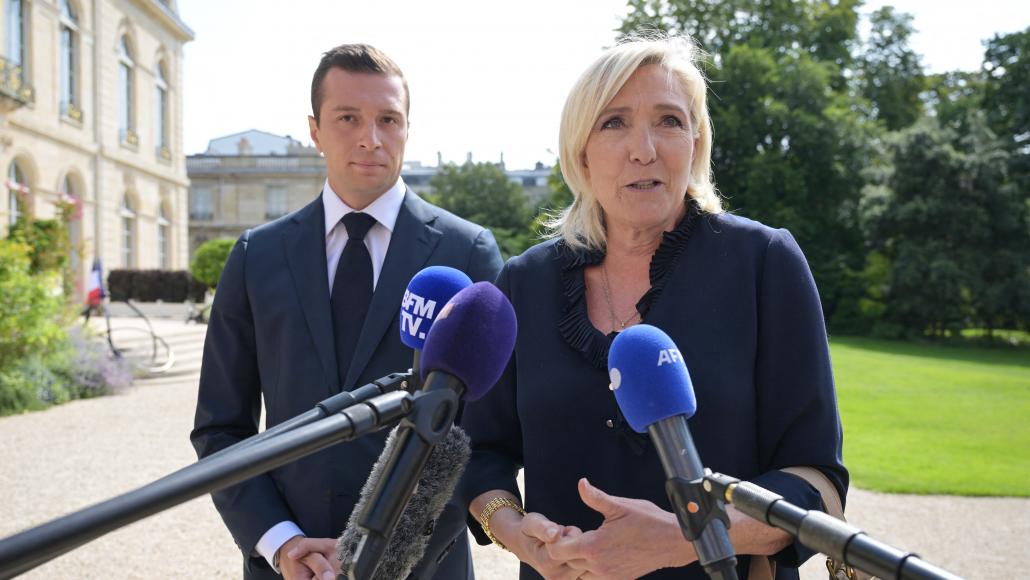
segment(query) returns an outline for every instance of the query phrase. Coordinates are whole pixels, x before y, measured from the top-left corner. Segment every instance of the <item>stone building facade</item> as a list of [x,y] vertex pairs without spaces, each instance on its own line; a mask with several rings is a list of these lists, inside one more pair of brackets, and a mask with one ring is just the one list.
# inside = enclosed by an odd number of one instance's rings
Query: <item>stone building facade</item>
[[0,29],[3,34],[0,76],[0,167],[4,172],[4,195],[0,208],[0,235],[5,235],[17,218],[54,219],[59,202],[74,203],[69,228],[74,248],[72,259],[76,287],[82,288],[93,258],[100,258],[105,268],[153,268],[182,269],[188,267],[187,220],[188,185],[182,135],[183,45],[193,39],[193,32],[179,19],[175,0],[1,0]]
[[[187,169],[190,182],[190,255],[204,242],[219,237],[236,238],[246,230],[296,210],[313,200],[321,190],[326,178],[325,162],[313,146],[307,146],[288,136],[279,136],[256,129],[211,140],[205,153],[187,156]],[[539,203],[549,192],[547,181],[551,168],[538,162],[533,169],[505,170],[509,180],[522,186],[531,203]],[[417,161],[404,161],[401,174],[407,186],[419,195],[432,193],[431,181],[443,161],[438,157],[436,166],[427,166]]]
[[325,162],[314,147],[304,145],[288,136],[280,136],[256,130],[239,133],[213,139],[203,154],[192,155],[187,158],[187,170],[191,181],[189,209],[189,249],[191,256],[199,245],[208,240],[221,237],[236,238],[247,229],[272,220],[306,205],[320,192],[326,178]]

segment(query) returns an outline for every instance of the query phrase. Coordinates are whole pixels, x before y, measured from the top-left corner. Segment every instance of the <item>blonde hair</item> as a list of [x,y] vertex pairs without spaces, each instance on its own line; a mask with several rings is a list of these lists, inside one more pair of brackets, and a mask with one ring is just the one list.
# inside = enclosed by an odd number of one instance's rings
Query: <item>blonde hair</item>
[[711,162],[712,128],[706,101],[707,83],[696,64],[700,51],[689,38],[666,36],[662,34],[637,34],[626,39],[606,51],[584,71],[571,90],[562,113],[559,136],[559,162],[565,181],[574,195],[574,202],[547,223],[553,237],[560,235],[569,246],[576,249],[603,250],[606,246],[606,235],[602,209],[590,187],[584,171],[586,145],[592,129],[600,114],[639,68],[653,64],[661,66],[674,79],[678,80],[687,96],[691,125],[695,129],[696,140],[686,196],[695,199],[702,211],[721,214],[723,208],[712,179]]

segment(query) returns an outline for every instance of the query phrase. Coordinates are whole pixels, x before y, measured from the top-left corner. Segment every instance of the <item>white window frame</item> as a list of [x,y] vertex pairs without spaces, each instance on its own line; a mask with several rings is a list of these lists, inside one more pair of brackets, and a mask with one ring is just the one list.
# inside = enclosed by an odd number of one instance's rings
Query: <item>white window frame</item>
[[5,30],[4,55],[14,66],[21,66],[24,74],[27,57],[27,47],[26,4],[24,0],[5,0]]
[[169,235],[171,222],[167,219],[163,204],[159,210],[157,221],[157,237],[158,263],[159,267],[166,270],[170,268],[170,259],[171,255],[170,248],[170,239]]
[[133,143],[130,135],[135,136],[135,105],[134,101],[135,85],[135,62],[128,34],[123,34],[120,39],[118,49],[119,73],[119,129],[121,141]]
[[22,199],[17,193],[29,194],[29,189],[25,177],[24,172],[18,164],[16,160],[12,160],[8,168],[6,185],[8,192],[9,225],[14,225],[25,212],[24,206],[28,203],[28,199]]
[[128,268],[134,268],[136,260],[136,228],[137,214],[132,206],[129,196],[125,195],[123,198],[120,210],[120,215],[122,222],[121,240],[122,242],[122,259],[123,267]]
[[78,74],[80,54],[78,49],[79,29],[78,19],[70,0],[60,0],[59,35],[59,50],[60,74],[59,83],[60,107],[62,114],[77,120],[81,118],[81,110],[79,106],[79,91]]
[[162,150],[166,151],[169,149],[168,140],[168,85],[165,72],[165,65],[164,61],[158,61],[155,71],[155,144],[158,154],[162,155]]
[[277,184],[273,184],[266,187],[266,219],[274,219],[280,217],[288,212],[288,190],[285,185]]

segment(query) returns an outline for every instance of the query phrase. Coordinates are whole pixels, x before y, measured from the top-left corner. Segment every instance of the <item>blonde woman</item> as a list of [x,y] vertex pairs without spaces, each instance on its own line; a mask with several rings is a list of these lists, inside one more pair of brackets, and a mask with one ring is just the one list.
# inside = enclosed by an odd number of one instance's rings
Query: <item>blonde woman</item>
[[[802,252],[789,233],[723,212],[711,175],[712,130],[707,109],[705,80],[695,64],[695,48],[683,38],[632,39],[607,51],[585,71],[567,98],[560,129],[560,163],[576,201],[555,221],[556,236],[508,262],[497,281],[516,307],[520,332],[511,365],[499,384],[483,399],[466,407],[463,422],[473,442],[473,455],[463,484],[472,530],[482,544],[493,540],[522,560],[521,578],[706,578],[691,545],[682,536],[664,491],[665,476],[652,443],[628,428],[607,385],[606,360],[611,339],[624,328],[642,322],[660,327],[676,341],[691,373],[699,406],[689,425],[705,466],[763,485],[805,509],[821,509],[821,495],[811,483],[781,469],[800,466],[829,484],[830,492],[844,498],[849,478],[841,460],[841,431],[823,319],[816,287]],[[731,509],[731,539],[739,556],[739,576],[746,579],[753,555],[771,556],[778,565],[775,578],[798,578],[796,567],[811,554],[782,532],[751,521]],[[523,503],[514,477],[524,467],[526,497]]]

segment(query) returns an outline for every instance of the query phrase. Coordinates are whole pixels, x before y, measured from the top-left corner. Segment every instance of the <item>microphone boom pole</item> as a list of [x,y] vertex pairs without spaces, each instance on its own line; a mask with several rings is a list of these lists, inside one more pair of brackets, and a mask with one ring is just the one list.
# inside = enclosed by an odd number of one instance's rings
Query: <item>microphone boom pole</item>
[[237,452],[211,457],[137,489],[0,540],[0,579],[6,579],[23,573],[111,531],[207,493],[224,488],[344,441],[349,441],[395,423],[410,413],[420,396],[398,391],[375,397],[314,423],[247,446]]
[[730,503],[747,516],[771,526],[787,531],[804,545],[839,561],[883,579],[917,580],[963,580],[957,576],[924,561],[915,554],[902,551],[872,538],[861,530],[823,512],[804,510],[788,502],[781,496],[754,484],[709,471],[704,478],[703,486],[709,493]]
[[[237,452],[259,442],[263,441],[312,423],[378,396],[403,389],[409,392],[414,392],[410,386],[416,378],[410,371],[406,373],[392,373],[350,391],[343,391],[327,398],[316,404],[314,408],[203,458],[198,462],[203,463],[226,454]],[[190,469],[190,465],[182,469]]]

